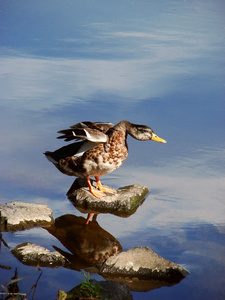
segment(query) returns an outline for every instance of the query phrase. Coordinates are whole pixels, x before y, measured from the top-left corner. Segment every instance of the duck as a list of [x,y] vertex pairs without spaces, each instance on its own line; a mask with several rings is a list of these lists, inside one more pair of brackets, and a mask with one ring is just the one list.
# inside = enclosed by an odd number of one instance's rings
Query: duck
[[[111,123],[84,121],[73,125],[68,129],[64,129],[57,132],[61,135],[57,139],[64,139],[65,142],[73,141],[73,143],[62,147],[52,152],[48,150],[44,153],[47,159],[62,173],[70,176],[74,176],[86,179],[90,192],[95,198],[100,198],[108,194],[114,194],[115,190],[103,186],[99,178],[116,170],[125,162],[128,152],[127,138],[128,134],[139,141],[144,141],[151,140],[162,143],[166,143],[166,141],[155,134],[151,128],[145,125],[137,125],[125,120],[123,120],[114,125]],[[95,177],[97,185],[97,189],[92,186],[90,177]]]

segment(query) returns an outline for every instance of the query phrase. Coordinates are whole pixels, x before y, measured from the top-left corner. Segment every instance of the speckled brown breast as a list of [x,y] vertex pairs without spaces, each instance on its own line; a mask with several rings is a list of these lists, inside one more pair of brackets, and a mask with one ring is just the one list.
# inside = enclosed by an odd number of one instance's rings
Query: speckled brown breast
[[106,144],[100,144],[92,149],[85,152],[82,157],[74,158],[76,157],[68,157],[60,161],[57,167],[60,171],[68,175],[80,177],[84,177],[101,176],[109,173],[115,170],[121,166],[126,159],[128,152],[126,141],[126,136],[124,132],[119,130],[115,130],[110,138],[109,136],[109,142]]

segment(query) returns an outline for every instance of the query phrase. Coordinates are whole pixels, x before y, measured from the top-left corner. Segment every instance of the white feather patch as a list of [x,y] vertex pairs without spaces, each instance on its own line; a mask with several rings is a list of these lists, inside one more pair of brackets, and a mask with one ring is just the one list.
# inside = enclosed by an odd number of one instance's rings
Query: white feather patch
[[74,131],[72,131],[73,136],[81,139],[85,139],[91,142],[99,143],[103,143],[107,142],[108,136],[103,133],[96,130],[88,129],[90,130],[83,129],[84,133],[83,135],[79,135]]
[[79,157],[83,155],[84,153],[85,152],[93,148],[97,145],[97,143],[86,141],[88,142],[86,142],[82,145],[78,151],[74,156],[75,157]]
[[93,135],[88,132],[88,130],[84,129],[83,129],[86,134],[87,141],[88,140],[92,142],[105,143],[107,141],[107,137],[104,133],[100,132],[97,131],[93,133]]

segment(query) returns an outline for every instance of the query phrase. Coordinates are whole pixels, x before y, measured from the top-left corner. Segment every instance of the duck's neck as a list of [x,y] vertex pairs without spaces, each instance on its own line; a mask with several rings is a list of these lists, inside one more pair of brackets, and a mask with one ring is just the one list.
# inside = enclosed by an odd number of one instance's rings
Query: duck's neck
[[124,120],[122,121],[121,121],[115,125],[114,129],[119,130],[123,130],[126,134],[126,136],[128,132],[129,134],[129,128],[133,125],[128,121]]

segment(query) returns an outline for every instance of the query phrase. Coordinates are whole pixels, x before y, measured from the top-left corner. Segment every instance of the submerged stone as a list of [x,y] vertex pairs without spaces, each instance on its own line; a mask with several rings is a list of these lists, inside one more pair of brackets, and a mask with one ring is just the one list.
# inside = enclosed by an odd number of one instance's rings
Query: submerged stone
[[102,281],[90,280],[93,285],[98,285],[102,287],[102,288],[99,293],[102,298],[102,299],[121,300],[132,300],[133,298],[130,289],[126,284],[122,282],[108,281]]
[[50,267],[54,268],[57,267],[63,266],[66,262],[66,261],[65,257],[58,252],[56,251],[51,251],[41,246],[31,243],[23,243],[18,245],[13,249],[11,250],[12,254],[24,264],[27,265],[31,266]]
[[107,275],[126,276],[131,277],[135,277],[143,279],[148,279],[163,280],[169,282],[178,282],[185,277],[189,273],[179,265],[163,258],[156,253],[148,247],[137,247],[128,250],[117,255],[108,258],[101,268],[100,273],[102,276]]
[[11,202],[4,204],[0,204],[1,220],[1,227],[2,231],[15,231],[22,230],[37,226],[44,226],[48,224],[53,222],[52,214],[52,210],[46,205],[20,202]]
[[[109,213],[123,217],[127,217],[133,214],[137,209],[141,205],[145,199],[144,198],[147,194],[149,192],[147,187],[143,185],[136,184],[124,187],[122,187],[117,190],[116,189],[114,194],[107,195],[98,199],[91,194],[85,179],[77,178],[73,184],[67,194],[68,197],[73,204],[80,212],[85,213],[93,212],[98,213]],[[92,185],[97,188],[96,182],[92,180]],[[107,186],[102,185],[106,188]]]
[[[67,291],[66,295],[70,299],[100,299],[121,300],[132,300],[133,298],[130,289],[125,283],[121,282],[109,281],[104,281],[90,280],[87,282],[85,282],[85,285],[80,284],[72,289],[68,292]],[[98,296],[94,297],[91,293],[92,291],[96,292],[92,294],[97,294]],[[63,293],[61,290],[59,295],[63,295]]]

